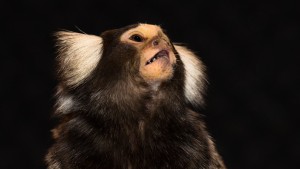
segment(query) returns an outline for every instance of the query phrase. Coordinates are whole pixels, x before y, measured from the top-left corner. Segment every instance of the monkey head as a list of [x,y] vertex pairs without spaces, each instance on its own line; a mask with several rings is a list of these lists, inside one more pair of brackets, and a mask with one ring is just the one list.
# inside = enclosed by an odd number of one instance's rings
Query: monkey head
[[[203,101],[202,96],[205,84],[206,83],[203,64],[195,54],[183,46],[174,45],[160,27],[156,25],[144,24],[136,24],[117,29],[110,30],[104,32],[99,36],[80,33],[62,31],[57,33],[58,45],[58,71],[60,83],[58,92],[60,96],[58,101],[59,107],[64,107],[67,103],[71,103],[71,101],[66,102],[61,91],[65,92],[67,87],[73,89],[88,84],[93,87],[93,90],[99,86],[106,88],[113,86],[118,82],[118,87],[127,90],[135,90],[136,86],[131,88],[123,87],[134,83],[132,79],[139,79],[147,84],[153,89],[157,90],[160,85],[167,82],[174,83],[181,80],[185,100],[193,105],[201,105]],[[120,85],[123,80],[124,86]],[[59,100],[63,100],[60,104]]]

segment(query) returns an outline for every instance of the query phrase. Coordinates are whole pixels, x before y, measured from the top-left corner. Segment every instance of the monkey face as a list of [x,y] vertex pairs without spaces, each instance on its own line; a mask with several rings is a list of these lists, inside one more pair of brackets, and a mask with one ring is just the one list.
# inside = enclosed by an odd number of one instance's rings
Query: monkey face
[[176,62],[176,58],[174,52],[173,47],[169,39],[163,32],[160,27],[155,25],[141,24],[135,28],[131,29],[127,31],[120,37],[121,42],[129,44],[133,46],[137,49],[140,61],[139,72],[140,74],[147,82],[152,83],[160,82],[171,78],[173,74],[173,66]]

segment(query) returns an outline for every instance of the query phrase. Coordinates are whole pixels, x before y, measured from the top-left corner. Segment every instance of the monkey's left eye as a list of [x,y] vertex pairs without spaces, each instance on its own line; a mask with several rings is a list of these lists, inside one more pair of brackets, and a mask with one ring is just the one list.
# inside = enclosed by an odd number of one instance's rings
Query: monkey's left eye
[[129,39],[136,42],[143,42],[144,40],[144,39],[141,35],[135,34],[133,35],[129,38]]

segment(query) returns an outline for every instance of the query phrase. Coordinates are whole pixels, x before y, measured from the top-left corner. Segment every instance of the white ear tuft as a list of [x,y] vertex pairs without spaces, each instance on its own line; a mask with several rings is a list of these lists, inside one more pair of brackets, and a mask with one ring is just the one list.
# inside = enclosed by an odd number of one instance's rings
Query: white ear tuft
[[61,31],[61,32],[56,33],[57,38],[57,42],[59,55],[58,54],[59,70],[59,76],[61,76],[63,81],[66,85],[75,86],[79,85],[94,69],[97,65],[102,55],[102,38],[98,36],[72,32]]
[[201,61],[193,52],[186,48],[182,46],[175,45],[175,48],[179,55],[183,63],[185,71],[185,84],[184,88],[186,100],[192,104],[198,106],[203,104],[204,102],[203,95],[205,91],[205,85],[207,82],[205,78],[205,67]]

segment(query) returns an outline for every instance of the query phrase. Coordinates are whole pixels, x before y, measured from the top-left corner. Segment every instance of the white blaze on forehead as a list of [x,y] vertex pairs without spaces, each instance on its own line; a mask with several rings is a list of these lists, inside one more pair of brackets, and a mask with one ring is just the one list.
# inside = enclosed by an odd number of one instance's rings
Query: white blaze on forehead
[[157,25],[145,24],[139,24],[138,26],[127,31],[123,33],[123,35],[121,37],[121,41],[126,41],[131,35],[135,34],[139,34],[143,36],[145,38],[152,38],[158,35],[160,31],[162,34],[162,29],[158,26]]
[[58,60],[59,60],[60,72],[63,78],[67,85],[77,86],[77,85],[92,72],[98,63],[101,57],[102,53],[102,38],[98,36],[72,32],[59,32],[56,34],[58,38],[59,55]]
[[175,49],[179,54],[182,61],[184,65],[185,71],[185,85],[184,83],[185,95],[186,99],[193,104],[199,105],[199,104],[203,103],[203,98],[202,94],[204,93],[204,89],[206,81],[204,71],[205,68],[201,61],[200,61],[194,53],[186,48],[181,46],[175,45]]
[[152,36],[154,36],[158,34],[158,32],[162,32],[161,28],[160,27],[156,25],[146,24],[139,24],[139,25],[136,29],[141,31],[142,32],[146,34],[144,35],[147,35],[151,37]]

